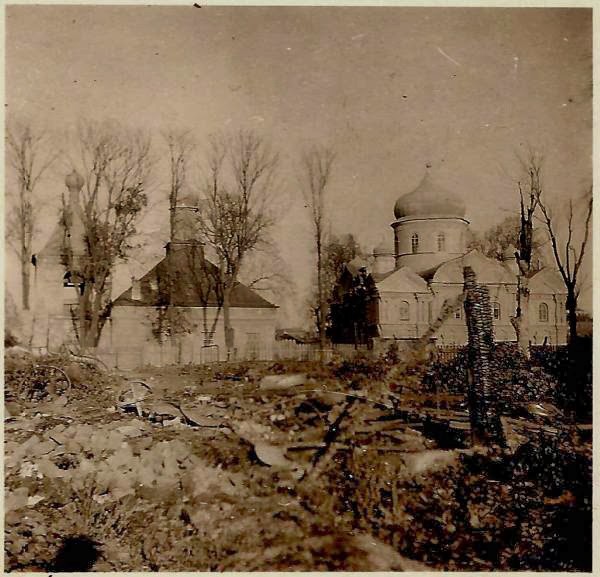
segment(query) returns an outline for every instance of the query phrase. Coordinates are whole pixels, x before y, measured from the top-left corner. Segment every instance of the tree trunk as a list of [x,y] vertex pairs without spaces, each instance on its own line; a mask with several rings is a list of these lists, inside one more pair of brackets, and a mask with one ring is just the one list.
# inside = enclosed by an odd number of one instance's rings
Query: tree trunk
[[574,287],[567,287],[567,297],[566,301],[567,319],[569,330],[568,340],[569,346],[573,347],[577,339],[577,299],[575,293]]
[[24,310],[29,310],[30,306],[30,268],[31,264],[29,258],[22,257],[21,264],[22,295],[22,305]]
[[323,268],[322,245],[321,232],[320,227],[317,227],[317,268],[318,302],[318,310],[317,327],[319,335],[319,349],[320,347],[319,358],[322,363],[324,359],[324,351],[326,344],[325,325],[326,309],[326,305],[324,297],[323,284]]
[[576,415],[584,414],[586,408],[583,406],[585,382],[581,377],[581,373],[578,369],[577,364],[578,357],[577,344],[577,298],[575,294],[575,287],[567,285],[567,297],[566,301],[567,319],[569,329],[568,340],[568,372],[566,381],[568,389],[571,393],[573,402],[573,407]]
[[526,358],[530,358],[530,345],[529,318],[529,280],[526,276],[520,275],[518,281],[519,281],[517,293],[517,308],[516,315],[510,319],[515,330],[518,347],[521,352]]
[[230,310],[230,299],[232,288],[230,287],[225,287],[223,294],[223,307],[224,329],[225,334],[226,356],[226,360],[233,360],[234,346],[234,331],[231,325]]

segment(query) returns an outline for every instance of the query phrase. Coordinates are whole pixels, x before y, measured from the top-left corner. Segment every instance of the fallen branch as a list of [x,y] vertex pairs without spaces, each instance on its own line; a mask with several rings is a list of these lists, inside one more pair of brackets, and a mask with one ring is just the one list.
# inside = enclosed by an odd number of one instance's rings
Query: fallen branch
[[35,367],[33,368],[49,368],[54,370],[62,374],[67,383],[67,388],[65,392],[70,390],[72,386],[71,381],[68,376],[64,370],[54,365],[37,364],[33,366]]
[[355,396],[350,396],[346,402],[342,410],[335,420],[330,426],[325,435],[323,441],[323,446],[316,451],[311,461],[311,466],[306,472],[300,480],[300,482],[312,477],[326,466],[330,461],[335,451],[335,443],[341,432],[341,426],[343,422],[351,414],[353,406],[360,399]]

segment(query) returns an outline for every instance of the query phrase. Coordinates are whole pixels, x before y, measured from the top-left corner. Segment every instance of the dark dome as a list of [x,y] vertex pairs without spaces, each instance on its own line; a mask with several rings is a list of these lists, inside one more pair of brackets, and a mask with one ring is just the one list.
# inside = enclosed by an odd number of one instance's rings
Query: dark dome
[[80,191],[84,184],[84,180],[82,176],[74,169],[73,169],[71,173],[66,176],[65,181],[66,186],[69,190],[73,190]]
[[397,201],[394,208],[394,214],[397,219],[410,216],[422,216],[437,215],[450,216],[464,218],[466,209],[464,202],[460,197],[440,187],[431,181],[429,174],[427,172],[421,182],[415,190],[400,197]]

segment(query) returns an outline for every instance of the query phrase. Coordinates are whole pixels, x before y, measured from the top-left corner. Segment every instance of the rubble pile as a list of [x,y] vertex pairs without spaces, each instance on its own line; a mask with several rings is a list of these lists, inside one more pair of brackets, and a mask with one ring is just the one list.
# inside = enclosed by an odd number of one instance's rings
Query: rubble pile
[[385,455],[385,460],[369,451],[348,452],[325,483],[338,493],[336,511],[352,516],[354,527],[371,532],[404,556],[419,561],[436,570],[482,571],[486,570],[591,571],[592,474],[591,448],[583,449],[573,444],[567,437],[558,438],[542,435],[527,442],[515,454],[499,450],[459,450],[439,452],[417,467],[404,456]]
[[[256,364],[174,368],[118,376],[56,357],[51,363],[68,375],[72,388],[37,399],[23,398],[21,384],[42,361],[29,359],[30,365],[7,367],[7,390],[19,405],[16,413],[5,417],[5,565],[8,571],[31,570],[157,571],[289,570],[330,571],[453,569],[475,570],[506,569],[589,570],[588,521],[591,517],[591,445],[561,424],[527,414],[510,419],[509,448],[484,450],[470,447],[467,411],[449,395],[441,407],[441,396],[413,387],[417,375],[393,375],[393,382],[411,386],[390,391],[390,366],[360,358],[319,368],[314,364]],[[73,547],[90,552],[78,567],[68,557]],[[461,442],[446,446],[453,430]]]

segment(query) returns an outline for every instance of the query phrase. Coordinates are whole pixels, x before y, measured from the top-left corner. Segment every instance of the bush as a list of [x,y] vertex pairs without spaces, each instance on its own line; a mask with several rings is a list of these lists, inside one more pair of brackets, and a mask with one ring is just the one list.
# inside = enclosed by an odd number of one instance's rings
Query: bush
[[[515,345],[507,343],[498,343],[494,348],[491,359],[494,388],[501,410],[510,412],[513,407],[517,404],[528,402],[553,402],[557,401],[558,382],[556,378],[550,374],[537,362],[526,358]],[[455,394],[466,394],[468,359],[468,349],[461,349],[454,359],[448,362],[438,361],[433,363],[424,376],[423,383],[430,391],[444,391]]]
[[369,357],[364,354],[359,352],[353,358],[342,360],[340,364],[334,367],[333,374],[340,379],[349,379],[366,378],[372,380],[381,380],[386,376],[387,368],[380,360]]
[[7,330],[5,333],[4,343],[4,347],[7,348],[19,345],[19,341],[18,340],[11,332]]

